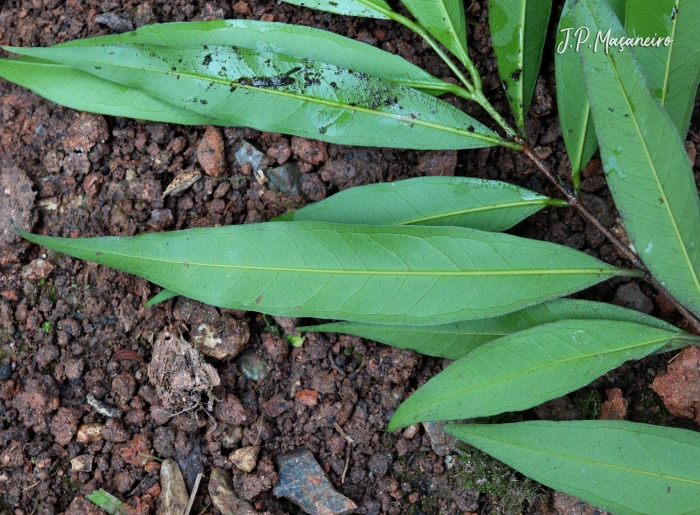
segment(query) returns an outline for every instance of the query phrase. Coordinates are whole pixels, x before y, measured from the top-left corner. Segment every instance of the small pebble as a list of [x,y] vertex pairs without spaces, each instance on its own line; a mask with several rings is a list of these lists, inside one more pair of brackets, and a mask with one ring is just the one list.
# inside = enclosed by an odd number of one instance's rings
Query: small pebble
[[182,474],[178,465],[173,459],[167,458],[161,465],[160,473],[161,493],[158,499],[158,505],[157,513],[167,515],[182,515],[186,509],[189,499]]
[[121,415],[121,411],[117,408],[109,405],[97,399],[88,393],[87,398],[87,403],[95,409],[99,413],[107,417],[112,418],[116,418]]
[[100,440],[102,436],[103,425],[95,423],[90,424],[83,424],[79,426],[76,435],[76,440],[78,443],[85,444],[94,442]]
[[71,472],[89,472],[92,470],[93,460],[93,455],[82,455],[75,458],[71,460]]
[[408,440],[412,440],[418,433],[420,428],[418,424],[412,424],[406,428],[403,433],[404,438]]
[[235,466],[246,473],[250,473],[255,468],[260,448],[259,446],[249,446],[238,449],[229,455],[229,459]]
[[235,161],[238,166],[242,167],[246,164],[250,165],[251,172],[257,172],[257,171],[265,168],[266,156],[246,141],[243,141],[239,149],[235,153]]
[[215,468],[211,472],[208,489],[212,502],[222,515],[254,515],[257,513],[251,504],[237,497],[231,485],[227,472],[222,469]]
[[244,375],[249,379],[256,381],[260,381],[268,376],[267,364],[265,360],[259,357],[249,350],[248,352],[243,353],[239,359],[239,365]]
[[131,31],[134,29],[133,23],[129,20],[116,14],[112,13],[107,13],[95,16],[95,22],[106,25],[114,31],[120,33]]
[[297,195],[301,195],[301,173],[298,167],[292,163],[286,163],[284,165],[268,170],[267,175],[270,190],[284,194]]
[[0,368],[0,380],[5,380],[9,379],[12,375],[12,369],[10,365],[5,365],[1,367]]

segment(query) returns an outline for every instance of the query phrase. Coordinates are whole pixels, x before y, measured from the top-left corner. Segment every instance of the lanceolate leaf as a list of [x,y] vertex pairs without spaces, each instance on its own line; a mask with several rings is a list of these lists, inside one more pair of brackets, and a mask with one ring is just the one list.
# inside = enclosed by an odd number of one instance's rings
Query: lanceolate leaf
[[10,59],[0,59],[0,77],[27,88],[52,101],[74,109],[115,116],[120,116],[144,120],[192,125],[226,125],[226,123],[217,121],[214,114],[207,116],[195,113],[180,107],[171,105],[134,88],[111,82],[74,68],[44,60],[28,57]]
[[552,0],[489,0],[489,20],[494,50],[500,75],[518,126],[521,132],[525,134],[525,117],[531,101],[539,71],[550,13],[552,6]]
[[383,19],[387,19],[389,17],[384,13],[393,11],[384,0],[283,0],[286,2],[292,4],[315,9],[336,14]]
[[144,307],[150,307],[157,304],[178,296],[177,293],[167,289],[163,289],[156,295],[147,302],[145,303]]
[[387,323],[434,324],[499,315],[576,291],[615,275],[639,275],[638,271],[614,268],[585,254],[563,246],[496,233],[488,233],[470,229],[408,226],[361,226],[303,222],[289,222],[220,227],[165,233],[153,233],[130,238],[63,239],[22,233],[29,240],[58,251],[136,274],[177,293],[219,307],[251,310],[282,316],[311,317]]
[[8,50],[47,59],[81,69],[111,81],[138,88],[155,97],[202,115],[216,113],[217,119],[266,131],[287,133],[341,144],[426,149],[452,149],[490,146],[500,141],[497,135],[451,105],[413,89],[342,68],[309,60],[233,47],[213,45],[185,49],[156,46],[119,44],[89,47],[61,47],[13,49]]
[[[584,45],[582,51],[587,87],[607,181],[630,238],[645,264],[675,297],[695,313],[700,315],[700,202],[689,160],[677,130],[668,115],[652,95],[630,49],[620,52],[612,50],[607,55],[604,48]],[[580,0],[574,9],[578,25],[589,27],[592,33],[610,28],[612,33],[622,33],[622,28],[612,11],[603,1]]]
[[489,416],[512,411],[527,409],[585,386],[601,375],[631,359],[639,359],[672,343],[671,347],[679,348],[691,341],[700,342],[699,338],[629,322],[602,320],[590,320],[583,324],[578,320],[563,320],[521,331],[483,345],[470,354],[456,361],[420,388],[399,407],[392,418],[389,427],[390,431],[415,423],[438,420],[455,420]]
[[300,58],[311,59],[402,84],[418,89],[439,93],[449,91],[452,85],[434,77],[401,57],[362,42],[323,30],[310,27],[252,20],[216,20],[201,22],[179,22],[144,26],[133,32],[72,41],[56,46],[89,46],[120,43],[157,45],[178,48],[206,45],[229,45],[262,52],[272,52]]
[[466,45],[466,27],[463,0],[402,0],[402,2],[419,22],[424,27],[441,43],[464,63],[470,62]]
[[[571,166],[573,182],[577,191],[580,183],[580,173],[598,147],[585,86],[585,81],[580,53],[580,46],[594,40],[597,35],[576,26],[572,9],[573,0],[567,0],[562,11],[556,43],[555,61],[556,95],[562,134]],[[624,0],[608,0],[609,4],[621,21],[623,20],[625,4]]]
[[633,322],[678,333],[682,331],[658,319],[648,316],[636,311],[609,304],[575,299],[557,299],[499,317],[427,326],[414,326],[364,323],[358,322],[343,322],[296,328],[300,331],[317,332],[331,332],[356,335],[400,348],[413,350],[422,354],[456,360],[468,354],[478,347],[493,340],[544,324],[565,320],[600,320]]
[[529,477],[552,488],[577,497],[597,507],[619,515],[696,515],[700,513],[700,471],[697,465],[700,460],[700,434],[691,431],[620,421],[583,421],[565,422],[536,421],[513,424],[493,425],[446,425],[445,431],[495,457]]
[[501,182],[459,177],[421,177],[396,182],[376,184],[352,188],[336,194],[323,201],[305,207],[277,218],[278,221],[323,221],[327,222],[366,225],[407,225],[462,226],[488,231],[502,231],[508,229],[528,216],[549,205],[561,205],[561,203],[523,188]]
[[672,41],[667,47],[664,43],[658,46],[637,46],[634,50],[635,55],[652,91],[664,107],[684,139],[687,133],[700,78],[700,41],[697,36],[700,17],[700,0],[660,0],[652,2],[641,0],[627,0],[625,8],[627,14],[626,27],[628,35],[633,38],[640,37],[644,40],[655,35],[659,38],[669,37]]

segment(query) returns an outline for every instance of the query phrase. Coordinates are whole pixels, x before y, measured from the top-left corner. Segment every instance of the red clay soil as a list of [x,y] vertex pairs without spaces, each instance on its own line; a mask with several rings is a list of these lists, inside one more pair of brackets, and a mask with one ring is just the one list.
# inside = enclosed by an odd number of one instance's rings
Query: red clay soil
[[[118,235],[264,221],[352,186],[426,175],[454,175],[504,180],[556,197],[555,191],[527,160],[513,151],[496,148],[457,152],[425,152],[340,146],[241,128],[218,129],[152,123],[74,112],[0,79],[0,141],[2,197],[0,208],[0,513],[22,515],[101,513],[82,497],[100,487],[128,502],[129,513],[154,514],[160,458],[175,457],[190,485],[198,471],[206,474],[192,514],[215,514],[206,486],[213,466],[231,470],[236,492],[258,509],[275,515],[299,513],[296,506],[271,494],[277,478],[274,459],[301,446],[310,450],[339,492],[354,500],[362,514],[558,513],[550,492],[544,489],[516,507],[505,508],[489,482],[475,476],[476,464],[456,454],[438,455],[423,427],[387,434],[387,422],[400,402],[448,363],[354,337],[311,333],[300,348],[291,348],[283,336],[291,321],[267,319],[256,313],[217,309],[179,298],[146,309],[143,304],[159,290],[144,280],[107,268],[66,257],[19,240],[9,226],[15,224],[42,234],[70,237]],[[109,11],[130,20],[134,27],[157,22],[243,18],[296,23],[330,30],[398,54],[439,77],[449,77],[449,70],[419,38],[391,22],[334,16],[265,0],[220,1],[6,0],[0,8],[0,44],[31,47],[109,33],[111,29],[95,22],[95,16]],[[665,370],[669,354],[625,365],[578,392],[536,410],[503,418],[596,418],[606,389],[619,387],[628,403],[628,419],[697,429],[695,423],[670,416],[651,386],[655,376]],[[148,365],[166,329],[189,342],[224,335],[229,349],[203,358],[211,384],[197,393],[200,408],[172,416],[178,396],[149,381]],[[617,265],[626,265],[603,236],[569,208],[550,208],[528,218],[511,231],[518,235],[565,244]],[[556,12],[527,127],[537,154],[564,179],[571,177],[553,100],[553,46]],[[276,194],[233,161],[243,139],[264,152],[271,163],[293,162],[302,170],[300,195]],[[484,77],[485,90],[500,113],[508,112],[491,49],[485,0],[469,5],[469,48]],[[648,285],[617,277],[579,295],[584,298],[641,307],[674,324],[681,321]],[[593,211],[610,228],[619,224],[598,159],[584,170],[583,195]],[[260,445],[257,467],[246,475],[227,459],[235,448]],[[178,197],[162,193],[183,169],[203,176]],[[445,99],[487,123],[480,109],[460,99]],[[695,163],[697,141],[690,139],[687,150]],[[699,133],[697,109],[690,130]],[[181,380],[193,381],[202,368]],[[521,478],[510,489],[524,488]]]

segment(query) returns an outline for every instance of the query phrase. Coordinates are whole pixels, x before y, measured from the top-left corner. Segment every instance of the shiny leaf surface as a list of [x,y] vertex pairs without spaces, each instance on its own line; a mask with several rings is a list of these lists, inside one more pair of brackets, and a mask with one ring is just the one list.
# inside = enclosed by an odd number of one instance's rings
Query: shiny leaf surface
[[121,44],[85,47],[12,48],[8,50],[65,64],[99,76],[105,79],[139,89],[154,97],[201,115],[216,113],[217,119],[270,132],[279,132],[344,144],[424,149],[474,148],[493,145],[500,140],[495,134],[472,118],[445,102],[407,87],[327,64],[278,54],[262,53],[234,47],[212,45],[193,48],[173,48],[157,46]]
[[260,52],[270,52],[319,61],[419,89],[439,93],[450,90],[449,84],[431,75],[400,57],[365,43],[324,30],[303,26],[253,20],[216,20],[200,22],[178,22],[144,26],[132,32],[71,41],[56,46],[89,46],[120,43],[143,44],[180,48],[207,45],[230,45]]
[[282,0],[288,3],[300,6],[319,10],[336,14],[372,18],[385,19],[389,18],[384,13],[392,10],[384,0]]

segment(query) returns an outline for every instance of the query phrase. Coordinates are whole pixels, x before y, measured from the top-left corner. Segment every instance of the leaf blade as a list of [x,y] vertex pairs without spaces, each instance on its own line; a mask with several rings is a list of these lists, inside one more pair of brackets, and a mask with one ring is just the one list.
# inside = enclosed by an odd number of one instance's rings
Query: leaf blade
[[297,330],[308,332],[332,332],[359,336],[399,348],[412,350],[421,354],[456,360],[470,353],[480,346],[499,338],[544,324],[565,320],[601,320],[633,322],[661,329],[682,333],[681,330],[660,320],[636,311],[604,303],[574,299],[556,299],[495,318],[462,321],[446,324],[427,326],[415,326],[365,323],[359,322],[341,322],[312,326],[298,327]]
[[128,238],[62,239],[22,233],[30,241],[67,254],[136,274],[177,293],[215,306],[250,310],[282,316],[309,317],[396,323],[431,324],[498,315],[564,295],[599,282],[613,275],[640,275],[637,271],[614,268],[583,253],[558,245],[462,228],[432,228],[405,226],[359,226],[305,222],[290,222],[235,226],[149,234]]
[[163,289],[156,295],[144,304],[144,307],[151,307],[155,305],[163,302],[170,299],[178,296],[177,293],[167,289]]
[[489,20],[494,50],[500,75],[510,104],[515,116],[516,123],[522,134],[526,134],[525,127],[525,117],[531,101],[539,71],[549,18],[552,6],[552,0],[490,0],[489,5]]
[[629,322],[588,320],[584,328],[579,320],[565,320],[538,326],[500,338],[478,348],[470,354],[456,361],[421,387],[397,409],[389,424],[389,432],[413,423],[439,420],[455,420],[489,416],[511,411],[527,409],[585,386],[601,375],[631,359],[639,359],[674,342],[687,341],[691,336]]
[[313,221],[365,225],[406,225],[459,226],[488,231],[502,231],[508,229],[525,218],[552,203],[551,199],[520,187],[501,182],[459,177],[420,177],[389,183],[382,183],[352,188],[338,193],[324,200],[278,217],[275,221]]
[[659,514],[676,515],[688,515],[700,513],[697,507],[700,499],[700,476],[695,465],[700,457],[700,437],[694,432],[622,421],[587,421],[565,422],[538,421],[487,426],[451,424],[445,427],[446,432],[488,453],[537,481],[557,490],[573,495],[602,509],[621,515]]
[[635,0],[629,0],[625,7],[627,18],[625,22],[627,31],[630,37],[658,35],[658,37],[668,37],[673,40],[669,45],[651,46],[637,46],[634,51],[651,89],[667,112],[683,139],[687,134],[700,78],[700,46],[697,40],[697,23],[700,18],[700,3],[696,0],[663,0],[649,4]]
[[111,81],[138,88],[152,96],[200,114],[216,113],[218,119],[262,130],[315,138],[334,143],[400,148],[433,149],[472,148],[490,146],[502,141],[495,133],[464,113],[438,99],[403,86],[327,64],[276,54],[268,54],[240,48],[217,46],[180,49],[142,45],[121,44],[90,47],[12,48],[8,50],[47,59],[81,69]]
[[[580,180],[580,173],[588,162],[598,146],[585,85],[585,79],[581,59],[576,47],[578,40],[575,34],[576,25],[572,8],[574,0],[567,0],[562,11],[556,40],[555,65],[556,95],[562,133],[572,170],[573,182],[577,191]],[[609,0],[608,3],[620,20],[624,20],[625,0]],[[580,34],[581,40],[585,35]]]
[[[106,115],[126,117],[151,121],[176,123],[188,125],[225,125],[214,118],[197,114],[169,104],[144,93],[137,89],[117,84],[76,69],[44,60],[27,57],[9,59],[0,59],[0,76],[7,80],[27,88],[52,101],[71,108]],[[85,93],[80,95],[75,94],[76,89]]]
[[388,19],[384,12],[392,10],[384,0],[339,0],[335,1],[325,0],[283,0],[286,2],[295,5],[306,7],[336,14],[361,17],[365,17],[381,19]]
[[[665,111],[652,96],[631,51],[606,54],[602,48],[597,52],[585,47],[582,54],[590,101],[607,181],[630,238],[648,268],[677,299],[696,314],[700,313],[700,243],[700,206],[697,190],[687,154],[676,128]],[[615,32],[622,31],[622,27],[606,4],[583,0],[574,8],[577,23],[591,27],[592,32],[608,26]]]
[[368,44],[327,31],[310,27],[252,20],[217,20],[200,22],[177,22],[144,26],[132,32],[71,41],[55,46],[88,46],[125,43],[130,44],[146,44],[170,47],[188,47],[206,45],[230,45],[257,51],[278,53],[300,58],[311,59],[402,84],[413,88],[441,93],[450,90],[451,85],[431,75],[397,55],[390,53]]
[[463,0],[403,0],[401,1],[419,22],[424,27],[465,65],[470,61],[466,45],[466,24]]

